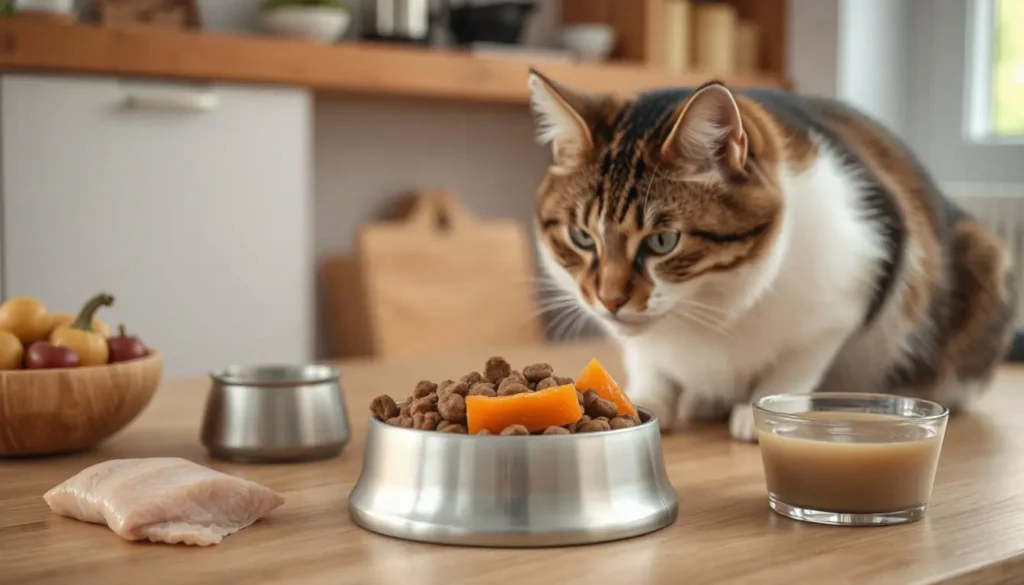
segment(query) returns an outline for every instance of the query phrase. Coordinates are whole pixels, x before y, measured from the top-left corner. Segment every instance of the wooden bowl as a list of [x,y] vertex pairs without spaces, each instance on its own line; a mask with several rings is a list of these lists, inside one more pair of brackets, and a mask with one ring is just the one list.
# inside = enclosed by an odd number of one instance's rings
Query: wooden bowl
[[92,447],[126,427],[149,403],[161,380],[163,361],[159,352],[153,351],[150,355],[142,359],[101,366],[45,370],[24,370],[0,372],[0,456],[49,455],[83,450]]

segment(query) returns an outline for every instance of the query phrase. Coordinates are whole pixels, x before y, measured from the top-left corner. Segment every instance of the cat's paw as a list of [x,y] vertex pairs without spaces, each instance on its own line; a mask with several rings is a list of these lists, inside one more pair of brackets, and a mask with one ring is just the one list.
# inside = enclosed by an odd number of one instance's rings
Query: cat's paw
[[730,434],[734,440],[746,442],[755,442],[757,438],[752,406],[749,404],[738,404],[733,407],[730,417],[729,424]]
[[694,392],[686,392],[679,398],[676,421],[702,421],[723,422],[727,420],[731,413],[731,404],[719,396],[702,394]]
[[631,401],[636,405],[640,406],[649,411],[657,418],[662,432],[670,432],[674,427],[677,421],[676,412],[675,398],[661,389],[654,391],[650,389],[646,390],[642,388],[631,390],[628,394]]

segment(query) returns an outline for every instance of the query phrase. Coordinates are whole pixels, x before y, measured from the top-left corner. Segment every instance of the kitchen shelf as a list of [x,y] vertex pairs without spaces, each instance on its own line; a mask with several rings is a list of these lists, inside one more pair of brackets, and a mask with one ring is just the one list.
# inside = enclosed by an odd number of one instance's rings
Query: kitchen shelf
[[[297,86],[327,93],[436,99],[455,101],[524,104],[528,102],[526,75],[530,65],[567,84],[587,90],[626,93],[662,87],[698,85],[711,77],[695,72],[670,72],[633,64],[576,64],[538,59],[529,62],[521,56],[477,56],[463,52],[360,43],[328,45],[255,36],[239,36],[186,31],[153,30],[141,27],[109,28],[82,24],[66,25],[20,21],[16,18],[0,18],[0,70],[45,72]],[[723,81],[737,87],[789,87],[782,74],[724,76]]]

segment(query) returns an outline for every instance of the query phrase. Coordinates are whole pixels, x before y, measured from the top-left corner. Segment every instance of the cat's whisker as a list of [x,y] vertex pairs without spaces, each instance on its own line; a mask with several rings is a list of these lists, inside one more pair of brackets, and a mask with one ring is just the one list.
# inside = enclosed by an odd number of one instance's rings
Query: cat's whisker
[[731,312],[720,307],[687,299],[676,300],[676,304],[685,306],[689,308],[699,309],[723,317],[731,317]]
[[578,318],[572,331],[570,331],[571,339],[576,339],[582,334],[586,327],[591,322],[591,317],[586,312],[581,310],[580,313],[580,318]]
[[575,310],[572,306],[561,312],[552,319],[548,326],[548,331],[553,339],[559,339],[559,335],[573,315]]
[[676,310],[669,313],[681,320],[693,322],[722,335],[735,340],[735,334],[727,328],[726,324],[712,319],[710,316],[692,312],[687,312]]
[[567,303],[537,308],[533,311],[526,318],[527,321],[552,313],[559,313],[573,308],[573,303],[567,302]]
[[731,332],[720,327],[694,314],[682,314],[676,315],[681,320],[691,322],[723,336],[731,339],[735,339],[735,335]]
[[577,305],[570,313],[569,318],[565,321],[565,325],[560,332],[559,339],[561,341],[565,341],[574,338],[578,330],[581,323],[585,324],[586,312]]

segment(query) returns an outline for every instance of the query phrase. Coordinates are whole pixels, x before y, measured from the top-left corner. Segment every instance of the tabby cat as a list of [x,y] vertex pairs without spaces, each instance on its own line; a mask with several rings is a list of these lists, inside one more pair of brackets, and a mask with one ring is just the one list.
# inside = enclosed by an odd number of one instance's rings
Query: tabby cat
[[932,399],[956,411],[986,387],[1009,344],[1016,298],[1008,254],[996,236],[947,199],[905,145],[871,119],[838,102],[772,90],[733,91],[715,80],[698,88],[655,91],[627,99],[575,91],[532,71],[529,82],[540,141],[551,145],[553,161],[536,195],[536,217],[543,266],[552,281],[617,340],[623,351],[629,391],[636,402],[653,410],[666,430],[693,418],[729,419],[730,434],[737,440],[756,440],[751,403],[766,394],[820,391],[889,392]]

